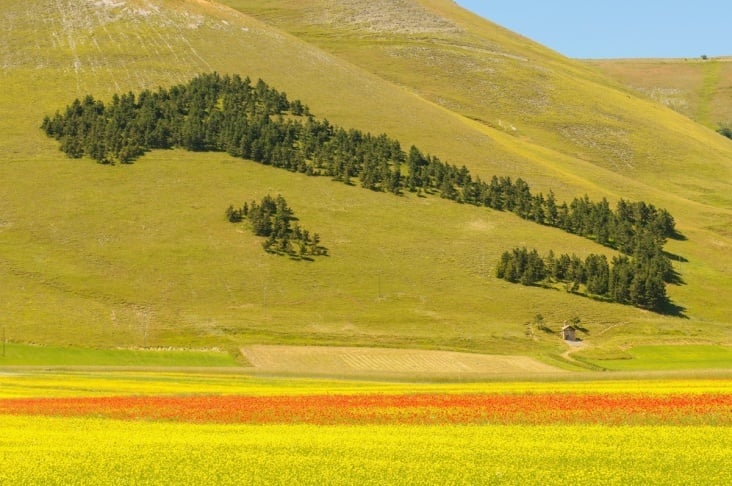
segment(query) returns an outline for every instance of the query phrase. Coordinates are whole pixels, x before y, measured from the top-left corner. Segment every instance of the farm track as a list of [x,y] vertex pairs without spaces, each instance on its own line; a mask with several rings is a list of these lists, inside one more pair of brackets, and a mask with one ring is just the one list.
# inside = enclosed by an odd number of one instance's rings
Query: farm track
[[381,377],[450,378],[454,379],[467,378],[474,379],[505,375],[540,375],[567,374],[564,370],[548,365],[530,357],[520,356],[485,355],[457,352],[402,349],[346,347],[254,345],[241,348],[241,352],[252,365],[254,373],[293,375],[324,376],[349,378],[360,377]]

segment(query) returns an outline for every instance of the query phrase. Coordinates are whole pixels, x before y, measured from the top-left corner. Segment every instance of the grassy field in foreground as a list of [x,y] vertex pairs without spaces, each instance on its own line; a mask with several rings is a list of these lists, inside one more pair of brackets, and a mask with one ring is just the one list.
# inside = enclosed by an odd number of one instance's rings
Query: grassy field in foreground
[[74,348],[50,346],[34,346],[22,344],[8,343],[3,348],[4,354],[0,359],[0,366],[139,366],[162,367],[170,366],[177,367],[225,367],[238,365],[233,357],[227,352],[213,350],[139,349],[104,349]]
[[652,345],[638,346],[625,350],[618,348],[589,348],[570,351],[571,361],[549,360],[545,363],[531,357],[512,355],[492,355],[416,349],[393,349],[369,347],[251,345],[235,350],[150,348],[130,349],[98,349],[4,343],[0,357],[0,366],[41,366],[58,368],[91,367],[143,367],[154,368],[177,367],[230,367],[245,366],[240,371],[255,375],[350,380],[426,381],[450,382],[519,379],[529,377],[533,379],[563,380],[561,375],[569,371],[584,371],[588,368],[632,372],[654,371],[691,372],[695,370],[732,370],[732,348],[727,346],[705,345]]
[[700,369],[727,369],[732,368],[732,348],[728,347],[704,345],[677,345],[671,346],[654,345],[650,346],[638,346],[627,350],[627,359],[592,359],[590,354],[585,356],[588,361],[610,370],[645,370]]

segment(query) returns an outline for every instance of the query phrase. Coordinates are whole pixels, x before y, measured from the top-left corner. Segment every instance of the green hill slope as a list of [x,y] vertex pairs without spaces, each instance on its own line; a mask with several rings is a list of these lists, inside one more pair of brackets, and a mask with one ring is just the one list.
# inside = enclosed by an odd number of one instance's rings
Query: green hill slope
[[[732,305],[722,297],[731,291],[732,144],[670,110],[634,96],[586,66],[564,58],[460,10],[450,2],[394,2],[390,15],[344,22],[373,2],[225,2],[240,12],[211,1],[9,1],[0,14],[5,40],[0,48],[0,147],[0,281],[0,321],[12,341],[93,346],[237,346],[247,343],[302,343],[423,347],[534,355],[556,354],[563,348],[555,335],[526,336],[526,324],[539,312],[555,330],[567,319],[578,315],[589,332],[587,341],[601,345],[657,340],[729,342]],[[389,135],[487,178],[494,174],[525,178],[536,190],[553,189],[562,200],[578,196],[641,199],[670,210],[687,240],[669,242],[667,250],[688,260],[676,264],[686,284],[669,288],[670,299],[686,308],[687,319],[662,316],[626,306],[599,302],[562,292],[512,285],[492,277],[495,263],[503,251],[520,244],[546,251],[615,254],[591,242],[522,220],[512,214],[457,204],[434,197],[392,196],[278,170],[222,155],[156,150],[128,166],[100,166],[88,159],[68,160],[39,128],[41,119],[87,93],[106,100],[116,92],[171,85],[208,70],[260,77],[338,125]],[[331,256],[314,262],[297,262],[262,252],[259,239],[227,223],[225,207],[269,194],[283,194],[305,226],[319,233]]]
[[[421,97],[494,129],[510,134],[524,148],[537,146],[559,152],[553,157],[543,152],[541,158],[568,166],[559,156],[567,156],[665,191],[671,190],[695,201],[731,207],[732,192],[728,182],[732,174],[729,143],[717,139],[687,120],[654,104],[634,97],[584,64],[566,58],[464,11],[452,2],[443,0],[380,2],[311,0],[296,2],[278,2],[226,0],[227,4],[272,23],[335,55],[367,69],[392,82],[406,87]],[[605,172],[594,176],[579,166],[575,168],[585,179],[614,191]],[[694,178],[705,191],[694,190]],[[662,181],[657,178],[660,167],[665,175]],[[628,191],[624,181],[619,186]]]
[[732,125],[732,58],[695,59],[638,59],[592,60],[584,61],[590,65],[598,68],[608,75],[622,83],[633,91],[669,107],[710,128],[716,129],[721,125],[727,126]]

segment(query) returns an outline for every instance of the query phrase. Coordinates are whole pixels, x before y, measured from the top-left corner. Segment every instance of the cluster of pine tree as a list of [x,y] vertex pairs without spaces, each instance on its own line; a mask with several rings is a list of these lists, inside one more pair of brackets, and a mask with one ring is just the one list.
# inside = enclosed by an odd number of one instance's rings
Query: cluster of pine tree
[[230,204],[225,213],[228,220],[233,223],[242,222],[245,218],[250,222],[252,230],[256,236],[267,237],[262,246],[267,252],[288,255],[293,258],[302,259],[308,259],[313,256],[327,255],[327,249],[320,245],[320,236],[316,233],[312,234],[307,230],[300,227],[292,209],[288,206],[286,200],[280,195],[274,198],[267,194],[258,205],[255,201],[245,203],[239,210]]
[[632,258],[622,255],[613,258],[610,264],[604,255],[590,254],[583,260],[575,255],[563,254],[557,257],[551,252],[542,258],[535,249],[530,251],[525,248],[515,248],[511,251],[503,253],[496,269],[496,276],[505,280],[526,285],[563,283],[569,291],[576,293],[582,292],[616,302],[653,310],[661,310],[668,301],[666,293],[666,281],[672,277],[673,272],[667,259],[661,258],[657,255],[637,258]]
[[129,162],[150,149],[180,147],[196,151],[224,151],[235,156],[311,175],[328,176],[348,184],[357,179],[362,186],[372,190],[399,193],[406,189],[413,192],[439,193],[441,197],[465,203],[513,212],[523,218],[595,239],[599,243],[617,248],[626,253],[634,246],[638,230],[648,229],[664,238],[674,234],[674,220],[667,212],[646,204],[620,201],[614,213],[605,199],[595,204],[586,197],[577,198],[569,204],[557,202],[553,194],[532,194],[527,183],[520,178],[493,177],[489,183],[472,177],[468,169],[442,162],[437,156],[425,155],[413,145],[406,154],[398,142],[384,134],[376,136],[353,129],[347,130],[316,119],[300,101],[288,101],[286,94],[279,92],[260,80],[253,86],[250,79],[212,73],[198,76],[186,84],[153,92],[146,90],[136,96],[132,93],[114,95],[110,106],[89,96],[73,102],[64,112],[44,119],[42,126],[46,133],[61,142],[61,149],[71,157],[89,156],[102,163]]
[[646,253],[649,245],[654,258],[666,258],[661,250],[667,238],[676,235],[674,218],[666,211],[642,202],[619,201],[614,212],[606,199],[595,203],[586,196],[574,199],[570,204],[557,202],[553,192],[533,194],[525,180],[493,176],[489,182],[473,177],[465,166],[458,168],[412,146],[406,153],[397,141],[384,134],[376,136],[353,129],[346,130],[312,116],[308,108],[299,101],[289,101],[286,95],[260,80],[254,85],[249,78],[212,73],[201,75],[184,84],[165,89],[115,95],[108,106],[90,96],[75,101],[65,110],[43,120],[42,127],[48,135],[60,141],[62,150],[71,157],[89,156],[101,163],[130,162],[150,149],[180,147],[194,151],[220,151],[268,165],[314,176],[326,176],[350,185],[357,181],[366,189],[400,194],[404,191],[432,194],[462,203],[512,212],[525,219],[583,236],[632,256],[635,262],[645,262],[636,253]]
[[576,198],[568,205],[564,203],[557,205],[551,192],[546,199],[541,194],[531,195],[528,189],[521,189],[524,194],[518,207],[528,208],[529,213],[519,212],[520,216],[595,240],[599,244],[616,249],[626,255],[613,258],[611,265],[603,255],[589,255],[583,262],[579,257],[566,255],[555,258],[552,251],[542,259],[535,250],[517,249],[503,254],[497,266],[496,274],[499,278],[528,285],[543,283],[563,282],[571,292],[579,292],[581,288],[587,293],[605,298],[611,301],[659,311],[668,303],[666,284],[673,281],[676,276],[669,257],[662,251],[667,239],[676,235],[674,218],[665,210],[643,202],[630,202],[620,199],[614,212],[605,198],[598,202],[592,202],[587,196]]
[[42,126],[46,133],[61,142],[61,150],[71,157],[76,158],[86,155],[101,163],[130,162],[151,149],[181,147],[193,151],[229,151],[248,158],[253,152],[261,162],[266,151],[269,159],[275,146],[282,145],[289,131],[289,123],[282,118],[272,121],[271,117],[281,115],[288,110],[295,116],[307,115],[307,109],[299,101],[289,102],[286,95],[270,87],[261,80],[253,86],[249,78],[243,79],[238,76],[223,76],[213,73],[194,78],[188,84],[175,86],[169,89],[160,88],[156,91],[145,90],[136,96],[132,92],[113,96],[111,104],[107,105],[89,95],[82,100],[75,99],[62,115],[59,111],[52,117],[45,117]]

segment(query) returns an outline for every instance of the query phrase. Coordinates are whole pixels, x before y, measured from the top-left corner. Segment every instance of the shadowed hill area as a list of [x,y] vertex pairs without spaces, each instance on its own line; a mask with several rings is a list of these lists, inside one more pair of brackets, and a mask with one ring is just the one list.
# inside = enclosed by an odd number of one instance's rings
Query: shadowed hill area
[[[587,332],[585,341],[606,346],[661,339],[729,342],[731,304],[721,297],[730,291],[732,143],[668,109],[633,93],[581,63],[569,60],[442,1],[369,2],[291,1],[262,2],[9,0],[0,14],[5,40],[0,47],[0,145],[0,278],[4,281],[0,318],[10,341],[95,346],[215,346],[234,349],[247,344],[313,344],[451,349],[548,357],[564,350],[556,333],[564,321],[578,316]],[[493,175],[524,178],[532,187],[567,200],[588,193],[593,198],[644,200],[671,211],[685,240],[672,240],[666,246],[684,283],[668,287],[671,301],[683,307],[687,320],[580,297],[564,291],[512,285],[493,276],[500,253],[517,245],[563,253],[616,255],[591,241],[523,220],[510,213],[458,204],[435,197],[394,196],[275,169],[221,154],[156,149],[129,165],[103,166],[87,158],[69,160],[39,128],[44,117],[89,93],[106,102],[115,94],[174,85],[210,70],[258,78],[308,105],[313,113],[343,127],[390,135],[406,149],[412,144],[487,180]],[[264,253],[259,238],[225,220],[228,205],[262,198],[281,193],[309,228],[317,228],[330,253],[316,262],[298,262]],[[528,332],[527,325],[540,313],[551,332]]]

